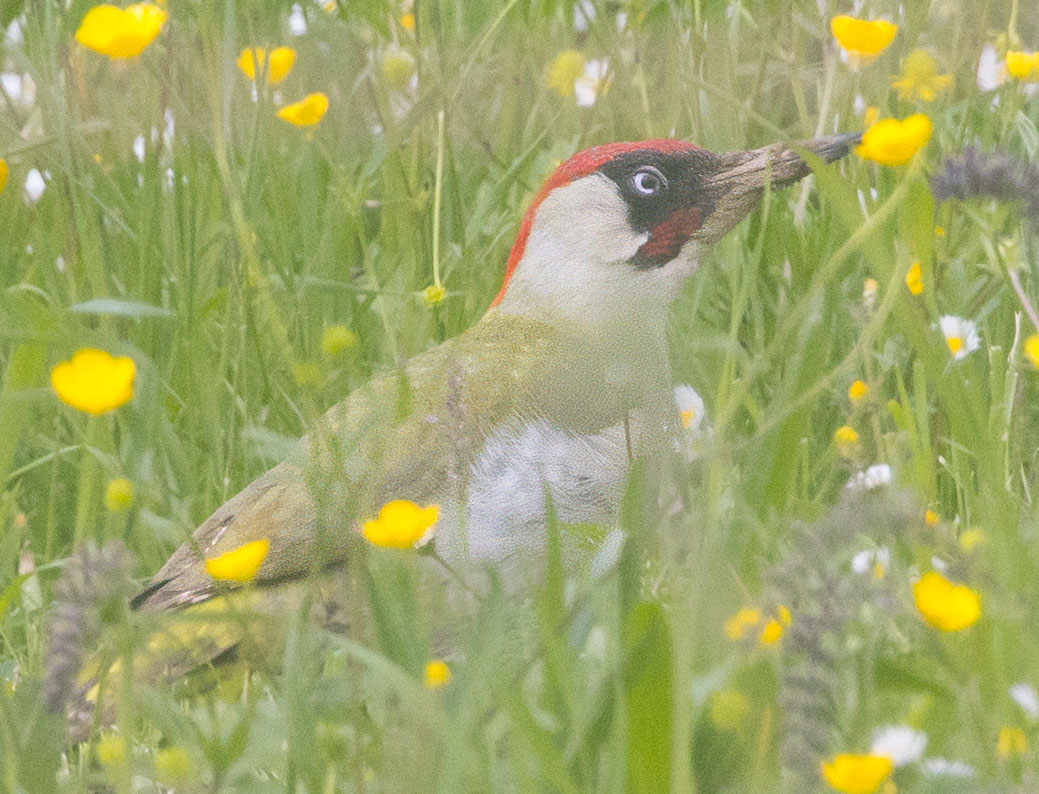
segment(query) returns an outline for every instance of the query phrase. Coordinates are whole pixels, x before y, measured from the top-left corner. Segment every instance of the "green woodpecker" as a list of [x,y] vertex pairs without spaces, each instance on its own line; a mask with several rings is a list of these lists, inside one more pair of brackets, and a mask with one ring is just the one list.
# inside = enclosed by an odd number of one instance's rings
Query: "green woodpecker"
[[[858,136],[842,135],[719,155],[680,140],[654,140],[593,146],[561,164],[537,193],[523,219],[506,266],[504,284],[485,315],[470,330],[410,360],[401,371],[376,378],[330,410],[303,442],[298,456],[268,471],[215,511],[161,569],[133,605],[140,610],[207,609],[228,597],[229,583],[211,578],[204,562],[254,541],[267,541],[267,551],[252,583],[240,594],[262,610],[279,609],[292,580],[342,564],[363,541],[356,530],[394,499],[440,507],[432,534],[437,554],[453,564],[507,567],[509,560],[544,544],[547,499],[561,522],[614,525],[631,460],[677,447],[682,427],[671,376],[664,328],[670,304],[716,242],[759,203],[766,189],[786,187],[810,173],[797,150],[806,150],[828,162],[843,156]],[[191,662],[206,662],[227,650],[236,640],[223,634],[199,642]],[[165,661],[168,674],[190,665]]]

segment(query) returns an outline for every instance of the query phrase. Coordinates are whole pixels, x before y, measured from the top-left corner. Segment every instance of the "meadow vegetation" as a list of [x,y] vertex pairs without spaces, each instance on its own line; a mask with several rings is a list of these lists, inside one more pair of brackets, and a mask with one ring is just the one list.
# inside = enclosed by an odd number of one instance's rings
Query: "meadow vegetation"
[[[1039,129],[1039,17],[1023,3],[668,0],[332,0],[328,3],[167,1],[138,14],[125,38],[111,38],[115,17],[83,24],[93,0],[0,2],[0,414],[0,790],[15,792],[812,792],[1027,792],[1039,789],[1039,336]],[[357,586],[374,605],[368,630],[343,635],[314,624],[305,608],[262,618],[262,634],[280,637],[267,657],[157,687],[114,676],[112,724],[95,723],[84,742],[69,746],[65,713],[81,668],[100,648],[129,667],[157,622],[190,638],[199,616],[134,613],[127,602],[210,512],[286,455],[315,418],[360,384],[472,325],[494,297],[525,205],[556,164],[596,142],[675,136],[720,152],[867,128],[877,131],[858,153],[775,195],[719,244],[675,304],[669,329],[676,383],[692,384],[707,405],[692,458],[635,467],[623,507],[625,542],[613,569],[594,578],[563,568],[554,525],[542,570],[523,599],[492,588],[445,640],[434,631],[446,601],[419,588],[420,551],[374,547]],[[262,548],[213,566],[245,581]],[[861,29],[838,15],[891,23]],[[609,528],[577,528],[593,540]]]

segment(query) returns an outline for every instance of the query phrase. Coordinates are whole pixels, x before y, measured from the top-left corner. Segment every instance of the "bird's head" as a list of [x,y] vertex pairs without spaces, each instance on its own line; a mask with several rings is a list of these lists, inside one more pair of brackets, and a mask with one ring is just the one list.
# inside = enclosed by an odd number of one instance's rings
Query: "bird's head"
[[845,155],[858,136],[851,134],[818,138],[791,145],[777,144],[754,150],[716,154],[684,141],[668,139],[606,144],[583,150],[558,167],[535,196],[523,220],[507,264],[504,285],[492,304],[502,311],[520,313],[543,311],[579,318],[607,317],[617,311],[629,315],[656,310],[662,315],[686,279],[695,272],[706,249],[731,229],[759,203],[767,187],[780,188],[793,184],[811,172],[797,150],[808,150],[829,163]]

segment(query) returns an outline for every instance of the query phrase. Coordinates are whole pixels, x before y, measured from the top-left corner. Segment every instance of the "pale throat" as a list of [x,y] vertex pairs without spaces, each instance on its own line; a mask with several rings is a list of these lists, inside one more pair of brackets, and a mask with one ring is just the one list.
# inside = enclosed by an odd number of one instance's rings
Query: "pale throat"
[[510,280],[497,310],[504,314],[522,314],[563,320],[596,329],[603,335],[663,338],[668,309],[684,282],[695,271],[699,247],[691,240],[674,260],[651,270],[638,270],[631,262],[650,234],[631,229],[627,207],[613,183],[602,175],[594,174],[553,190],[538,208],[524,252]]

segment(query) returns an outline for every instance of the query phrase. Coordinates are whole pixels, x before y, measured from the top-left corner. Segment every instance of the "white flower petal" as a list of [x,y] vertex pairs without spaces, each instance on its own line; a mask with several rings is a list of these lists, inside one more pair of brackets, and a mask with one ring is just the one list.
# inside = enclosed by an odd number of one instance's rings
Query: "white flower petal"
[[1006,79],[1006,72],[1005,63],[999,61],[995,47],[987,43],[983,48],[979,60],[977,74],[977,84],[980,91],[989,91],[998,88]]
[[973,767],[963,762],[939,758],[924,759],[920,766],[921,771],[925,777],[939,777],[944,776],[948,777],[965,778],[973,777],[974,773]]
[[1021,682],[1010,686],[1009,693],[1011,698],[1025,713],[1031,719],[1039,718],[1039,693],[1033,685],[1025,682]]
[[28,202],[34,204],[41,198],[46,188],[46,182],[39,169],[33,168],[27,174],[24,184],[24,190],[25,196]]
[[307,23],[302,8],[298,3],[294,3],[288,21],[290,35],[298,37],[304,35],[307,31]]
[[871,753],[877,755],[888,757],[896,768],[919,760],[926,747],[928,739],[926,734],[904,725],[894,725],[881,728],[874,732]]
[[890,484],[892,477],[892,472],[891,467],[887,464],[874,464],[866,469],[865,471],[859,472],[852,476],[845,487],[849,490],[869,490]]

